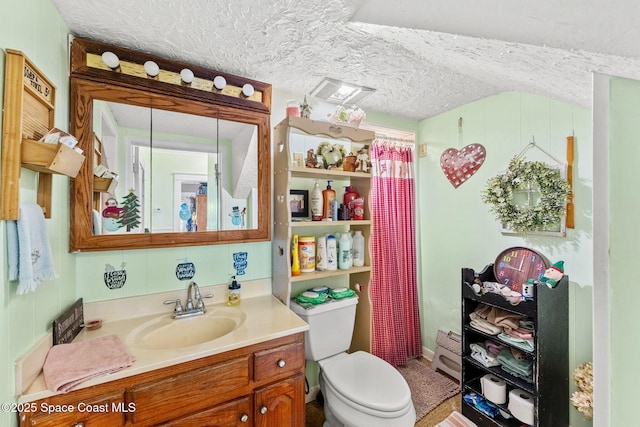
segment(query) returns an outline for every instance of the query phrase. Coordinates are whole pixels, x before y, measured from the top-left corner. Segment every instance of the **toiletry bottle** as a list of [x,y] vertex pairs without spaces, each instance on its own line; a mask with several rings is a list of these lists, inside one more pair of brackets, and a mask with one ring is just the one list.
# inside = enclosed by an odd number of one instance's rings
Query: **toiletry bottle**
[[328,180],[326,189],[322,191],[323,197],[323,219],[333,219],[333,211],[332,207],[333,207],[332,203],[336,198],[336,192],[331,188],[331,184],[332,180]]
[[343,233],[340,238],[339,243],[339,250],[338,269],[349,269],[351,266],[351,244],[350,239],[347,233]]
[[359,197],[359,195],[351,185],[346,187],[345,188],[345,192],[343,198],[343,204],[347,209],[349,213],[349,219],[353,219],[353,201]]
[[317,238],[316,253],[316,270],[322,271],[328,269],[327,258],[327,240],[326,236],[320,236]]
[[322,191],[319,186],[318,182],[316,181],[313,189],[311,193],[310,202],[310,206],[312,218],[313,221],[320,221],[323,216],[323,195]]
[[241,301],[241,286],[236,280],[235,276],[232,276],[232,283],[228,286],[227,297],[227,306],[238,306]]
[[327,270],[337,270],[338,265],[337,252],[337,243],[335,235],[328,235],[327,238]]
[[338,201],[337,199],[333,199],[331,202],[331,207],[332,213],[331,217],[333,221],[337,221],[338,219]]
[[364,218],[364,202],[363,198],[360,197],[352,201],[353,211],[353,215],[352,219],[355,220],[363,220]]
[[364,248],[365,240],[361,230],[356,230],[353,239],[353,266],[360,267],[364,265]]
[[291,265],[291,276],[299,276],[301,273],[301,269],[298,248],[298,235],[293,235],[292,239],[291,248],[291,258],[292,256]]

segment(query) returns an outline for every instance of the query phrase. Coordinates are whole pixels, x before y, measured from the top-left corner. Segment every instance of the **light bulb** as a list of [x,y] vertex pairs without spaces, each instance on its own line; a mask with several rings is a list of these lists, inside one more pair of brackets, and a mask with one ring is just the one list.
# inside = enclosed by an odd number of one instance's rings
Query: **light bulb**
[[156,77],[159,73],[159,66],[153,61],[146,61],[144,64],[144,68],[149,77]]
[[194,78],[194,73],[189,69],[186,68],[181,70],[180,74],[182,81],[186,84],[191,84]]
[[216,76],[213,80],[213,84],[216,89],[221,90],[225,88],[226,86],[226,79],[222,76]]
[[119,66],[119,59],[117,55],[112,52],[108,51],[106,51],[101,56],[103,63],[112,69],[117,69]]
[[250,84],[244,84],[242,88],[242,92],[245,97],[249,97],[254,94],[254,89],[252,85]]

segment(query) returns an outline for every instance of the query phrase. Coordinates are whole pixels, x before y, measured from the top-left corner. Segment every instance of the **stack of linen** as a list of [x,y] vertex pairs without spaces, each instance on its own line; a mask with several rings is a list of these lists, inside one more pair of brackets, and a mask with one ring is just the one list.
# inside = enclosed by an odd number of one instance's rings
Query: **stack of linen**
[[470,343],[471,357],[484,366],[489,367],[500,366],[500,363],[497,359],[497,357],[505,346],[490,340],[483,342]]
[[502,370],[516,377],[523,379],[529,383],[533,383],[533,361],[524,354],[526,353],[514,348],[504,348],[496,358],[499,363],[500,363]]
[[470,326],[480,331],[490,335],[495,335],[502,341],[527,351],[533,351],[535,347],[534,342],[534,323],[522,315],[513,313],[499,308],[480,303],[476,308],[469,316],[470,320]]

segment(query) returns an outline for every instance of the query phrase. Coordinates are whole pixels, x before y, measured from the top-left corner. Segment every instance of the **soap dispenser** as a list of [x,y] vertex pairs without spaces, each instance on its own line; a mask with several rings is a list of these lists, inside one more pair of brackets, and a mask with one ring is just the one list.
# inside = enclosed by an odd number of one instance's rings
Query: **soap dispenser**
[[232,275],[232,283],[228,286],[227,299],[227,306],[238,306],[241,301],[241,285],[236,281],[236,277]]

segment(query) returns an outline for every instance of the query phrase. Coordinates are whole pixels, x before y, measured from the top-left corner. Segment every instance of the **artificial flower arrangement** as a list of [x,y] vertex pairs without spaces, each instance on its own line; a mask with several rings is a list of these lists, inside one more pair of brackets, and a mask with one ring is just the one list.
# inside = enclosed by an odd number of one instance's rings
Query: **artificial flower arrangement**
[[584,414],[589,419],[593,419],[593,367],[592,362],[580,364],[573,372],[573,378],[576,383],[578,390],[573,393],[571,397],[571,402],[577,410]]
[[[521,158],[514,156],[505,172],[489,179],[486,188],[481,195],[484,202],[490,205],[490,211],[494,213],[498,221],[505,227],[521,233],[543,230],[551,225],[559,222],[566,212],[566,204],[569,188],[567,181],[562,176],[559,170],[551,167],[545,163],[537,161],[525,161]],[[514,192],[525,190],[530,184],[539,190],[540,196],[538,203],[533,206],[518,206],[513,200]]]
[[334,114],[330,116],[331,120],[338,123],[344,123],[355,124],[359,125],[366,117],[366,114],[364,110],[356,105],[346,108],[342,105],[337,107],[337,108]]
[[323,141],[318,145],[317,153],[321,155],[323,160],[323,165],[325,169],[338,168],[342,166],[344,159],[346,155],[346,150],[344,146],[340,144],[332,144],[327,141]]

